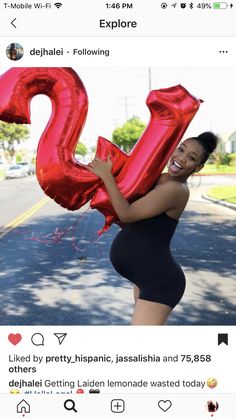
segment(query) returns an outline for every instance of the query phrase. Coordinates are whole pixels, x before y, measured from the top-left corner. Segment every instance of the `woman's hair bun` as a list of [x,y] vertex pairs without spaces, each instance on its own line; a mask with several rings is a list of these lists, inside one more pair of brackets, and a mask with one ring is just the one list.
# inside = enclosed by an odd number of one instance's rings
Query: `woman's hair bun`
[[196,140],[201,143],[201,144],[208,153],[210,154],[214,151],[216,147],[218,142],[218,138],[214,133],[210,132],[205,132],[196,137]]

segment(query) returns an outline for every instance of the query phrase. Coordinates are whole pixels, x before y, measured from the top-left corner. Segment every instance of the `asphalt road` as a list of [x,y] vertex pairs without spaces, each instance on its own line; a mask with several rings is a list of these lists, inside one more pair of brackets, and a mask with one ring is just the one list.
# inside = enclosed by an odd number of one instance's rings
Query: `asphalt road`
[[26,211],[36,203],[45,197],[45,195],[38,184],[36,180],[35,176],[27,176],[27,177],[16,179],[12,179],[0,181],[0,203],[1,207],[0,218],[0,230],[8,223]]
[[[114,226],[96,243],[96,233],[103,224],[103,217],[99,212],[84,209],[74,212],[67,211],[50,200],[43,202],[44,195],[33,177],[0,182],[1,225],[3,233],[0,237],[0,261],[1,265],[0,284],[0,325],[129,325],[133,306],[131,283],[117,275],[113,269],[108,258],[111,241],[118,230],[118,226]],[[173,253],[184,269],[187,280],[187,289],[181,302],[171,315],[169,321],[170,325],[232,325],[236,323],[235,299],[236,295],[235,237],[236,225],[236,211],[202,200],[201,195],[209,185],[235,183],[235,176],[223,176],[221,177],[195,177],[191,182],[191,199],[178,227],[172,243]],[[17,218],[20,224],[6,233],[4,226]],[[42,202],[42,207],[33,207],[32,211],[24,213],[35,205],[38,201]],[[18,217],[23,213],[27,215],[22,219]]]

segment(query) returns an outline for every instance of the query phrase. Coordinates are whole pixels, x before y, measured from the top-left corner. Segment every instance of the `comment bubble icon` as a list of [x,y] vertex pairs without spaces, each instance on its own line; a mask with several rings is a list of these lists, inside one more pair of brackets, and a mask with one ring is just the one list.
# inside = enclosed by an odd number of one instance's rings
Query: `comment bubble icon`
[[31,338],[31,342],[36,346],[44,346],[44,336],[40,333],[36,333],[32,335]]

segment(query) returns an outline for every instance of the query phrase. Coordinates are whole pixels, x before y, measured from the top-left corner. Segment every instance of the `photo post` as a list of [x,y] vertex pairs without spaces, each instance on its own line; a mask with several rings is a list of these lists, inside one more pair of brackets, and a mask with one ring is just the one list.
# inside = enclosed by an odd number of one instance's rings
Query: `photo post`
[[[91,2],[81,6],[71,0],[63,3],[1,3],[5,19],[0,36],[1,53],[0,80],[0,184],[1,216],[0,243],[1,250],[0,323],[2,344],[0,394],[6,419],[23,417],[41,418],[41,405],[61,419],[76,413],[86,419],[96,412],[106,419],[118,413],[128,418],[165,414],[174,419],[188,418],[190,408],[193,418],[210,417],[229,418],[234,398],[233,377],[230,371],[235,349],[236,295],[235,242],[236,210],[236,132],[234,103],[236,94],[235,75],[235,45],[232,27],[236,11],[236,3],[172,2],[148,1],[146,7],[140,0],[124,3]],[[22,25],[23,18],[29,26],[27,35]],[[45,33],[39,23],[44,21]]]

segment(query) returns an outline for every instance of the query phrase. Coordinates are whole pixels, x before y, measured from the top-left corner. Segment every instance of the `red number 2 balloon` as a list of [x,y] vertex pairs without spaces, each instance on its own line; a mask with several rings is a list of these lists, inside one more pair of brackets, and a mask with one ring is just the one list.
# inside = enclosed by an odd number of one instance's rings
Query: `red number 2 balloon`
[[[105,215],[106,221],[103,232],[114,222],[120,223],[110,203],[106,192],[100,179],[89,171],[86,166],[77,162],[74,157],[75,149],[86,119],[88,104],[88,99],[83,83],[75,72],[69,68],[12,68],[0,77],[0,119],[6,122],[30,123],[30,102],[33,96],[44,93],[50,97],[52,104],[52,114],[40,140],[37,153],[37,178],[44,192],[62,206],[70,210],[76,210],[91,199],[91,208],[96,208]],[[147,98],[147,105],[152,113],[148,126],[129,156],[103,137],[99,137],[96,155],[104,160],[110,152],[113,160],[113,174],[122,193],[130,202],[142,196],[150,190],[156,182],[170,155],[175,148],[198,109],[201,101],[195,98],[180,85],[171,88],[152,91]]]

